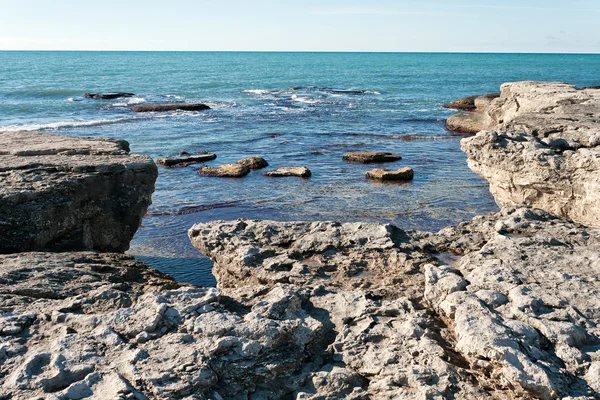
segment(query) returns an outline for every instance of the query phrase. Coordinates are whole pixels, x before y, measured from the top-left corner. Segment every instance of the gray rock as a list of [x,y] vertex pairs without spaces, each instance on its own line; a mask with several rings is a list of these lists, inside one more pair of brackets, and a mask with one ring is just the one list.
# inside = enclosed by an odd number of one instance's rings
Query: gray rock
[[158,158],[156,161],[157,163],[166,167],[180,167],[187,166],[193,164],[200,163],[216,159],[217,158],[216,154],[210,153],[199,153],[195,155],[187,155],[179,157],[174,157]]
[[351,152],[344,155],[342,159],[349,162],[364,163],[377,163],[392,162],[397,161],[402,159],[402,157],[388,152]]
[[131,110],[135,112],[163,112],[180,110],[187,111],[197,111],[211,109],[208,105],[200,103],[169,103],[159,104],[148,103],[131,107]]
[[374,169],[366,172],[365,176],[370,179],[384,181],[406,181],[414,179],[414,171],[409,167],[404,167],[394,171],[386,169]]
[[0,237],[0,252],[4,253],[48,249],[90,249],[121,252],[126,250],[151,200],[157,173],[155,163],[148,157],[129,153],[129,144],[124,140],[69,137],[32,132],[0,132],[3,147],[0,151],[0,222],[3,233]]
[[85,98],[102,99],[107,100],[120,98],[127,97],[132,97],[136,95],[134,93],[124,92],[113,92],[111,93],[84,93],[83,97]]
[[254,157],[250,157],[238,160],[237,163],[248,168],[252,171],[264,168],[268,166],[269,165],[267,161],[263,158],[258,156],[252,156]]
[[249,168],[243,165],[237,164],[223,164],[217,167],[202,166],[197,172],[199,176],[218,177],[242,177],[246,175],[250,172]]

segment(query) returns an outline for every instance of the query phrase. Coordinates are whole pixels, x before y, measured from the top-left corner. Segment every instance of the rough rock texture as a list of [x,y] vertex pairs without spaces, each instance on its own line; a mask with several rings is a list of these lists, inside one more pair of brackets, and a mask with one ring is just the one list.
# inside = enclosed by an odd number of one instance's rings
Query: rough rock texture
[[195,111],[211,109],[208,105],[200,103],[174,103],[156,104],[148,103],[132,107],[131,110],[135,112],[162,112],[179,110],[188,111]]
[[499,97],[499,93],[492,93],[484,95],[478,96],[480,95],[471,96],[453,101],[444,105],[444,107],[449,108],[471,111],[472,110],[485,108],[493,99]]
[[223,164],[217,167],[202,166],[197,172],[199,176],[218,177],[242,177],[248,174],[251,170],[247,167],[239,164]]
[[311,176],[312,172],[307,167],[301,166],[299,167],[281,167],[271,171],[265,172],[263,175],[270,177],[285,177],[294,176],[303,178],[307,178]]
[[238,160],[237,163],[248,168],[252,171],[264,168],[268,166],[269,165],[267,161],[263,158],[259,156],[252,156],[254,157],[250,157]]
[[[309,376],[312,382],[353,377],[356,398],[394,399],[399,398],[590,398],[598,396],[600,363],[599,300],[600,232],[552,216],[540,210],[525,208],[506,208],[500,213],[484,216],[434,234],[403,231],[391,225],[348,223],[292,223],[238,220],[195,225],[189,232],[192,243],[215,261],[214,273],[223,292],[243,303],[273,287],[286,286],[290,291],[303,290],[310,305],[306,312],[322,323],[330,342],[320,364],[313,360]],[[296,391],[296,398],[321,398],[311,396],[333,396],[331,385],[319,391],[315,387],[309,395],[303,387]]]
[[157,163],[166,167],[180,167],[187,166],[193,164],[200,163],[216,159],[217,158],[216,154],[210,153],[201,153],[194,155],[188,155],[180,157],[174,157],[158,158],[156,161]]
[[86,98],[101,99],[105,99],[105,100],[121,98],[126,97],[132,97],[136,95],[134,93],[124,92],[113,92],[111,93],[84,93],[83,97]]
[[127,250],[131,239],[136,231],[147,208],[151,203],[151,197],[157,175],[157,168],[150,157],[129,154],[129,144],[124,140],[68,137],[31,132],[8,132],[0,134],[3,146],[0,150],[0,253],[50,249],[90,249],[121,252]]
[[380,163],[397,161],[402,159],[402,157],[388,152],[349,152],[342,157],[342,159],[349,162],[364,163]]
[[593,226],[600,226],[600,89],[577,90],[574,86],[561,83],[533,82],[519,82],[501,85],[501,98],[494,99],[485,110],[470,113],[484,115],[489,120],[485,128],[496,130],[481,133],[474,137],[463,139],[460,146],[467,153],[469,167],[490,182],[490,189],[499,205],[527,204],[544,209],[554,214],[572,219]]
[[394,171],[386,169],[374,169],[366,172],[365,176],[369,179],[384,181],[403,181],[412,180],[414,177],[414,171],[409,167],[404,167]]

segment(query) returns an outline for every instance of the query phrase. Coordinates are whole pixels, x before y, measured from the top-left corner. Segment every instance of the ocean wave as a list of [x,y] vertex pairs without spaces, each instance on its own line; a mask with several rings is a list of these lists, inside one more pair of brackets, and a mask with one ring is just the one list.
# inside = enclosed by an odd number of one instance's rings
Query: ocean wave
[[116,124],[148,118],[140,117],[121,117],[123,118],[90,120],[82,121],[61,121],[49,123],[31,124],[16,125],[0,126],[0,131],[11,132],[26,131],[49,130],[55,130],[63,128],[71,128],[91,126],[98,126]]
[[144,103],[148,100],[142,97],[132,97],[128,98],[121,99],[124,100],[116,103],[113,103],[112,106],[117,107],[125,107]]
[[283,91],[279,90],[258,89],[257,89],[247,89],[249,90],[244,90],[241,92],[246,93],[258,95],[278,94],[284,93]]

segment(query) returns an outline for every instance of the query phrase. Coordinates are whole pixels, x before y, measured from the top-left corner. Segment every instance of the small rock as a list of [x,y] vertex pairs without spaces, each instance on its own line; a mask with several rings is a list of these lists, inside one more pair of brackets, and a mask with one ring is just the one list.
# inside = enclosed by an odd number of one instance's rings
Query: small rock
[[366,173],[365,176],[370,179],[384,181],[403,181],[412,180],[414,176],[414,171],[409,167],[404,167],[394,171],[387,169],[374,169]]
[[212,167],[204,166],[199,169],[197,173],[201,176],[218,177],[242,177],[246,175],[250,172],[249,168],[245,166],[237,164],[223,164],[218,167]]
[[265,172],[264,175],[271,177],[278,177],[295,176],[304,178],[308,178],[312,175],[311,171],[306,167],[282,167],[272,171]]
[[252,171],[264,168],[268,166],[269,165],[267,161],[263,158],[258,156],[252,156],[254,157],[250,157],[242,159],[238,161],[237,160],[237,164],[244,166],[248,168]]
[[455,100],[444,105],[445,108],[449,108],[465,110],[471,110],[475,109],[475,99],[480,96],[470,96],[456,100]]
[[344,155],[342,159],[349,162],[366,163],[375,163],[390,162],[397,161],[402,159],[402,157],[388,152],[351,152]]
[[84,93],[83,97],[85,98],[102,99],[107,100],[128,97],[132,97],[136,95],[134,93],[124,92],[114,92],[112,93]]
[[200,103],[168,103],[166,104],[144,104],[132,107],[131,110],[135,112],[160,112],[180,110],[187,111],[195,111],[211,109],[208,105]]
[[181,157],[174,157],[158,158],[156,161],[157,163],[166,167],[181,166],[186,166],[191,164],[200,163],[216,159],[218,157],[212,153],[204,153],[191,156],[192,155],[185,155]]

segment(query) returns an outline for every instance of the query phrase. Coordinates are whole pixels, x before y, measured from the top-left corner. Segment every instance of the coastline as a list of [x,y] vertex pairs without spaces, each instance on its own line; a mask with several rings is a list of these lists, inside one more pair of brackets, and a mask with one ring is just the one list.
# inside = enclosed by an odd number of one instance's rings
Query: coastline
[[[500,98],[492,100],[484,111],[498,117],[486,129],[495,129],[462,140],[471,167],[490,181],[492,187],[503,187],[502,159],[545,157],[531,179],[513,187],[512,194],[534,189],[541,193],[509,200],[491,189],[504,209],[434,233],[404,230],[391,224],[318,222],[216,221],[194,225],[188,233],[193,244],[213,259],[219,289],[185,286],[125,256],[102,253],[20,253],[2,256],[3,276],[2,336],[0,373],[6,378],[0,396],[18,398],[47,395],[63,398],[80,398],[100,393],[129,398],[237,398],[281,398],[288,395],[300,399],[337,398],[508,398],[533,396],[543,398],[595,396],[600,389],[598,282],[600,239],[595,214],[576,214],[579,223],[560,218],[573,216],[568,210],[551,208],[558,198],[569,193],[538,184],[548,175],[561,176],[558,167],[585,153],[589,163],[574,162],[577,168],[589,168],[588,181],[597,175],[599,144],[589,140],[600,124],[570,109],[562,110],[563,102],[600,109],[600,96],[590,95],[581,101],[577,89],[552,90],[540,93],[539,87],[550,84],[525,83],[503,86]],[[555,129],[567,112],[571,129]],[[511,107],[529,95],[531,108]],[[579,197],[590,202],[599,191],[590,190]],[[500,160],[491,165],[483,165],[484,158]],[[549,201],[536,202],[547,194],[555,196]],[[547,105],[557,104],[554,118]],[[57,281],[52,275],[76,277]],[[123,213],[131,211],[131,205],[121,205]],[[483,168],[498,168],[501,172],[489,173]],[[531,205],[562,215],[554,216]],[[43,287],[50,279],[55,286]],[[80,157],[75,153],[60,157]]]

